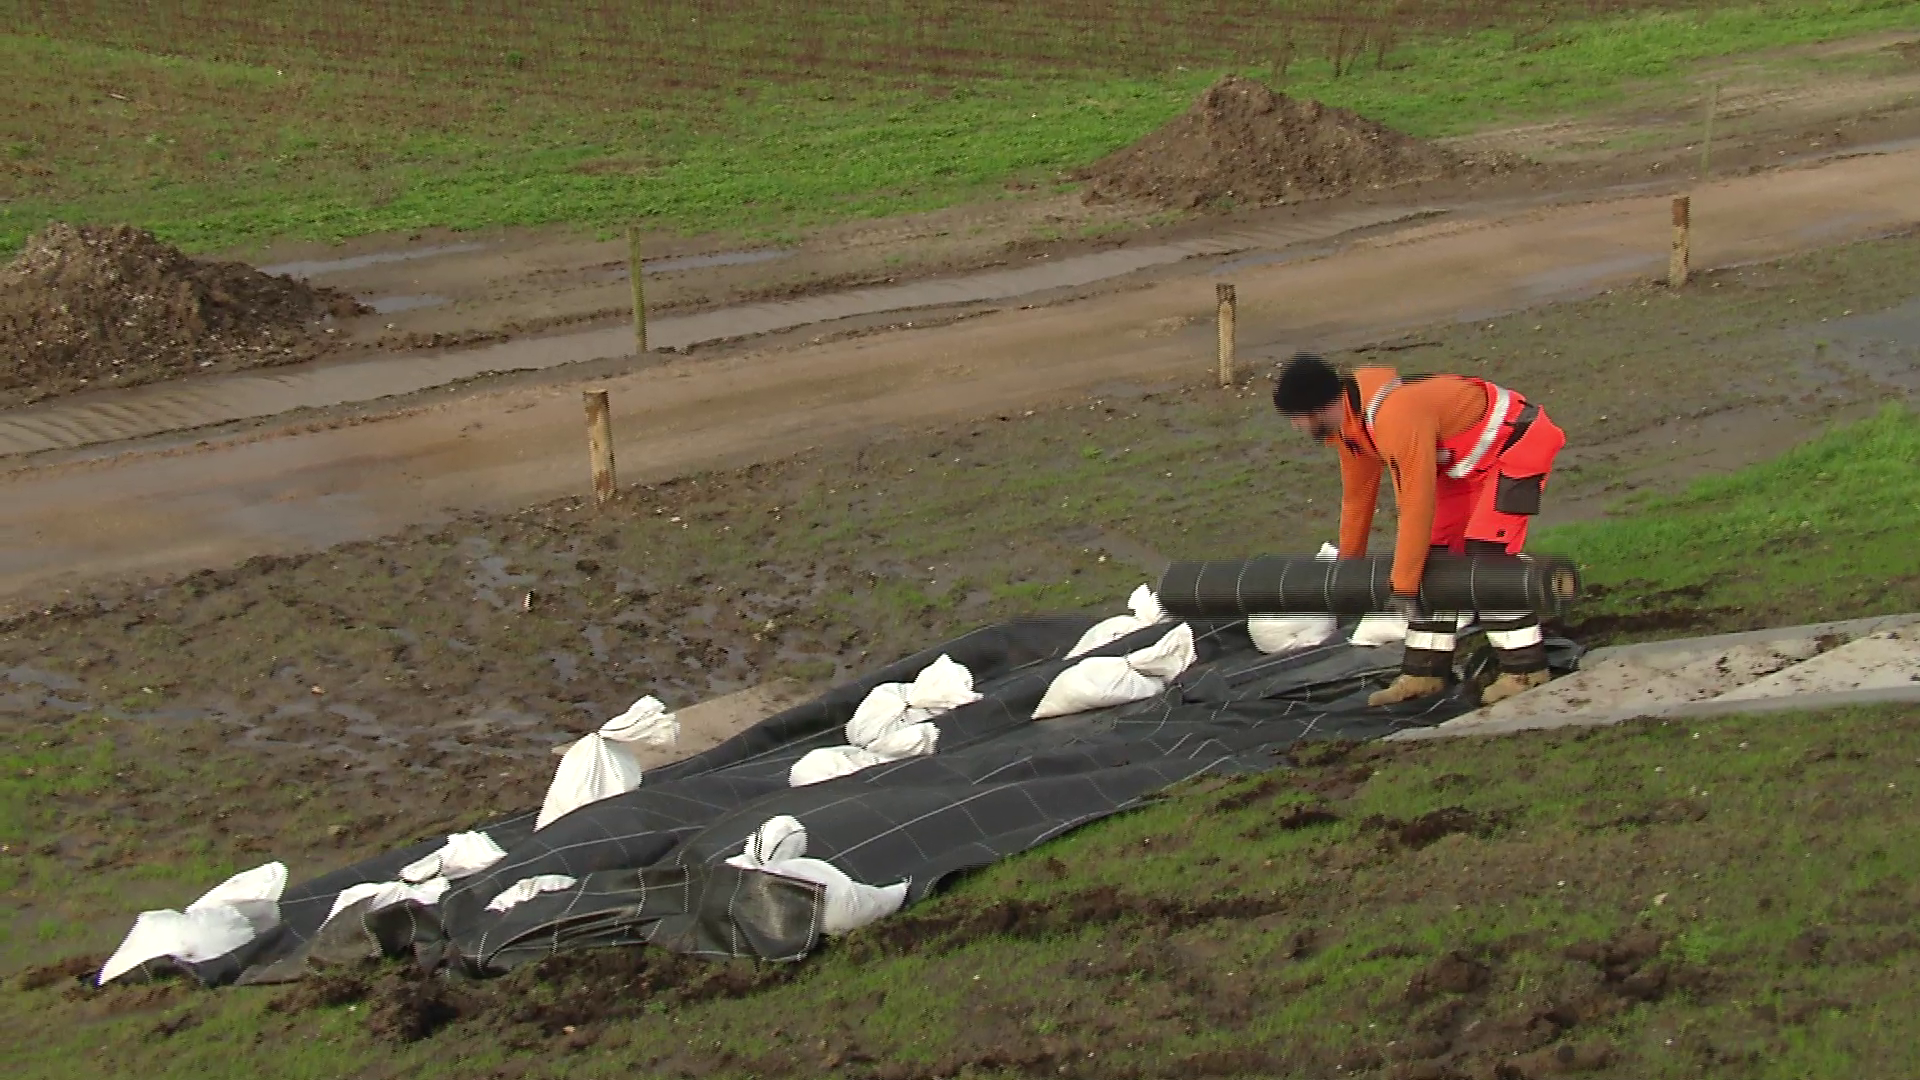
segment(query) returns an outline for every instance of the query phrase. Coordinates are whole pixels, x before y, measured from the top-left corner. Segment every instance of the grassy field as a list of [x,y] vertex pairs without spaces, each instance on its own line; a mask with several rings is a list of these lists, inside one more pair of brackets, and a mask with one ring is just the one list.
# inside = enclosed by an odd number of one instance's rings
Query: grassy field
[[1628,631],[1677,619],[1683,628],[1713,618],[1813,621],[1914,609],[1918,583],[1912,540],[1920,528],[1920,429],[1902,405],[1890,405],[1883,414],[1796,450],[1767,465],[1700,482],[1682,496],[1643,500],[1629,517],[1543,531],[1539,544],[1573,555],[1589,568],[1590,582],[1602,594],[1585,618]]
[[0,62],[10,75],[0,116],[0,253],[48,220],[136,222],[193,251],[441,226],[569,224],[601,229],[639,219],[680,231],[743,229],[770,234],[824,220],[922,210],[1054,182],[1061,172],[1133,140],[1171,116],[1228,67],[1280,79],[1288,91],[1349,106],[1423,136],[1615,103],[1633,87],[1674,80],[1696,60],[1920,25],[1915,4],[1890,0],[1774,0],[1750,6],[1508,2],[1341,5],[1221,3],[971,6],[741,4],[531,5],[364,2],[344,8],[289,4],[47,3],[5,0]]
[[[177,985],[82,992],[50,960],[99,961],[141,908],[178,905],[230,872],[282,857],[299,877],[538,800],[553,767],[545,746],[648,691],[679,704],[783,673],[818,684],[1014,611],[1115,606],[1144,575],[1127,553],[1144,545],[1173,556],[1314,548],[1332,526],[1332,462],[1286,437],[1258,387],[1238,395],[1207,388],[1146,388],[630,493],[603,514],[564,503],[133,590],[104,591],[0,628],[0,1052],[18,1076],[408,1076],[789,1075],[866,1077],[1275,1075],[1538,1076],[1578,1067],[1617,1077],[1906,1075],[1912,1068],[1915,867],[1902,835],[1920,752],[1911,711],[1728,720],[1479,744],[1309,753],[1271,785],[1188,791],[1007,864],[801,967],[713,976],[631,952],[552,968],[440,1002],[462,1020],[416,1045],[388,1040],[423,1004],[389,974],[310,990],[194,992]],[[1588,643],[1920,609],[1911,556],[1920,418],[1895,408],[1830,433],[1781,459],[1541,536],[1536,547],[1574,552],[1604,595],[1579,611]],[[1579,445],[1645,436],[1684,406],[1709,412],[1799,401],[1817,383],[1800,379],[1842,311],[1876,312],[1910,299],[1920,245],[1908,236],[1703,276],[1698,290],[1633,289],[1484,323],[1431,328],[1399,361],[1411,370],[1474,369],[1542,394]],[[1614,473],[1569,468],[1560,490],[1606,488]],[[517,614],[523,588],[539,592],[537,613]],[[1656,447],[1629,465],[1669,468]]]

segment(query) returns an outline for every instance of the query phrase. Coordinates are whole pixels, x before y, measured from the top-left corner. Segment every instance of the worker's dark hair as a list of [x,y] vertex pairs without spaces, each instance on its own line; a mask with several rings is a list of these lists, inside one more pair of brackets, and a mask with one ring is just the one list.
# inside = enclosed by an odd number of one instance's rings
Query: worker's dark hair
[[1321,356],[1312,353],[1298,352],[1285,364],[1276,380],[1273,396],[1275,408],[1285,415],[1299,415],[1314,412],[1333,403],[1340,397],[1342,390],[1340,375]]

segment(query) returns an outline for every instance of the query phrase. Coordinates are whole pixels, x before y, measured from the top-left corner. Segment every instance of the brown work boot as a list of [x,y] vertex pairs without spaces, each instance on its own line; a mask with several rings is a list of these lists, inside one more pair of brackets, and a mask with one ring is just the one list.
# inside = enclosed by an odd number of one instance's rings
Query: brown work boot
[[1390,686],[1371,695],[1368,700],[1369,706],[1382,706],[1441,695],[1447,688],[1446,680],[1440,677],[1400,674]]
[[1503,672],[1481,692],[1481,706],[1489,706],[1545,684],[1551,679],[1549,671],[1522,673]]

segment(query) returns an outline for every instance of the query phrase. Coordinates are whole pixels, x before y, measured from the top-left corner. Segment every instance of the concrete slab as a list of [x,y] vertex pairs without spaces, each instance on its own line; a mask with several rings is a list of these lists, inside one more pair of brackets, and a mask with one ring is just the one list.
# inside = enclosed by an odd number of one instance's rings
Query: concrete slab
[[1920,629],[1910,627],[1871,634],[1720,695],[1718,701],[1740,701],[1789,696],[1920,685]]
[[1792,626],[1726,634],[1604,647],[1588,653],[1582,660],[1582,668],[1590,668],[1616,658],[1660,654],[1699,652],[1745,644],[1765,643],[1786,639],[1836,636],[1849,640],[1881,631],[1920,623],[1920,612],[1916,612]]
[[1429,739],[1504,735],[1523,731],[1610,726],[1641,718],[1690,719],[1718,716],[1786,711],[1820,711],[1848,707],[1902,703],[1920,704],[1920,685],[1911,686],[1733,701],[1713,700],[1673,704],[1655,709],[1573,712],[1560,715],[1535,714],[1459,727],[1440,726],[1404,730],[1385,737],[1382,741],[1421,741]]
[[1388,738],[1403,741],[1570,727],[1605,726],[1643,717],[1680,718],[1782,710],[1810,710],[1894,702],[1920,702],[1920,612],[1594,650],[1582,660],[1582,670],[1538,689],[1434,727],[1404,731]]
[[1613,657],[1602,662],[1583,660],[1582,669],[1539,688],[1439,725],[1445,728],[1461,728],[1537,715],[1552,716],[1584,712],[1649,711],[1673,704],[1709,700],[1818,656],[1822,647],[1819,637],[1805,636],[1735,645],[1729,648],[1671,651]]

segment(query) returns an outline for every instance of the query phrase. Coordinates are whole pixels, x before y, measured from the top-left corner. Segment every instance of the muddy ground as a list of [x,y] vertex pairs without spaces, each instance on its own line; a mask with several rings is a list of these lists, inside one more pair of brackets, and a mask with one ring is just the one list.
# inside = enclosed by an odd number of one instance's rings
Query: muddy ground
[[[67,949],[109,947],[140,907],[173,905],[230,867],[283,858],[299,878],[541,798],[554,764],[549,751],[650,693],[678,707],[780,678],[813,688],[1003,615],[1053,609],[1118,610],[1132,587],[1155,578],[1159,559],[1315,548],[1333,534],[1338,481],[1331,460],[1285,436],[1259,383],[1233,390],[1164,384],[1108,387],[1076,403],[1003,414],[754,468],[629,489],[601,512],[570,500],[294,557],[267,557],[150,586],[79,591],[0,625],[0,736],[18,782],[0,840],[12,915],[0,962],[15,967]],[[1803,322],[1800,313],[1848,303],[1865,315],[1910,301],[1920,244],[1912,235],[1709,276],[1684,299],[1651,285],[1485,323],[1437,328],[1348,360],[1386,358],[1409,370],[1478,370],[1540,396],[1574,440],[1550,500],[1559,519],[1593,513],[1608,500],[1770,456],[1829,420],[1869,411],[1897,389],[1849,351],[1844,325]],[[1672,629],[1744,628],[1825,617],[1794,594],[1766,605],[1712,611],[1688,596],[1650,597],[1631,625],[1572,626],[1587,642]],[[1920,607],[1920,582],[1906,580],[1877,597],[1890,610]]]
[[[1419,173],[1355,174],[1293,193],[1287,206],[1227,210],[1235,200],[1209,200],[1190,210],[1169,210],[1151,200],[1087,200],[1075,185],[1058,192],[1008,191],[1002,199],[907,217],[843,223],[780,237],[645,235],[647,309],[653,314],[684,314],[866,286],[894,284],[988,269],[1029,266],[1126,245],[1174,242],[1236,230],[1282,228],[1369,206],[1457,205],[1570,196],[1627,183],[1677,183],[1699,172],[1697,102],[1670,90],[1630,92],[1626,103],[1595,117],[1493,131],[1445,142],[1440,153],[1468,159],[1530,160],[1532,168],[1452,171],[1420,182],[1370,185]],[[330,323],[329,357],[346,363],[410,349],[489,344],[512,338],[620,324],[631,316],[625,237],[593,237],[559,229],[506,229],[364,237],[338,245],[292,244],[225,254],[352,294],[375,311]],[[1810,87],[1750,65],[1706,66],[1696,76],[1719,82],[1722,105],[1711,160],[1718,177],[1776,165],[1808,154],[1920,135],[1920,77],[1833,75]],[[39,400],[78,388],[70,381],[23,388],[25,399]],[[1830,48],[1884,52],[1889,43],[1875,39]],[[1162,165],[1186,167],[1177,153]]]

